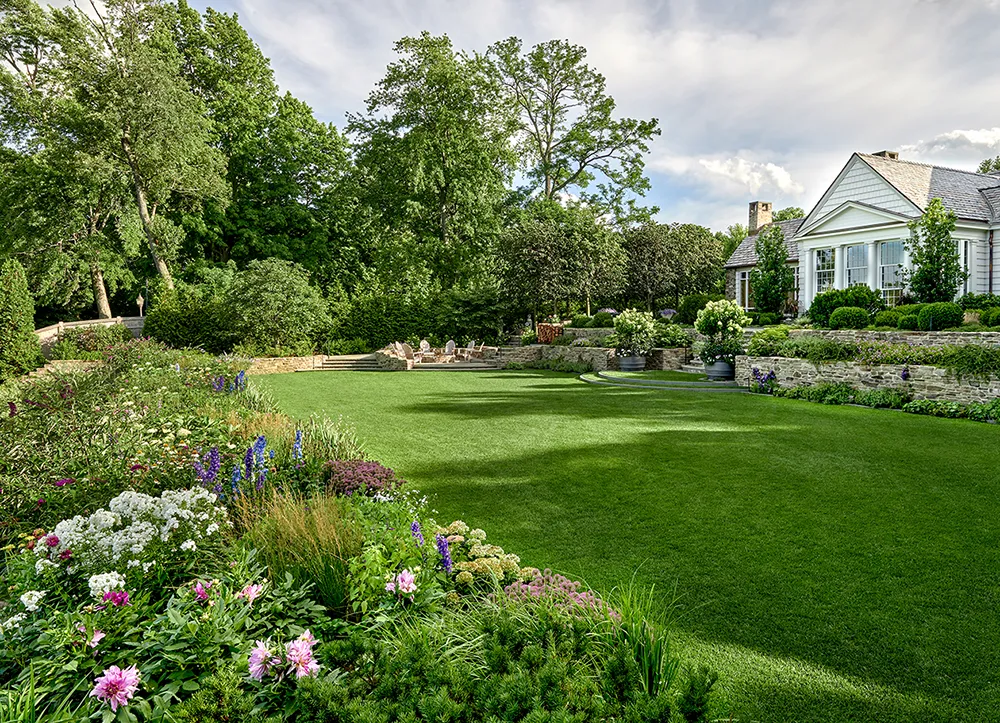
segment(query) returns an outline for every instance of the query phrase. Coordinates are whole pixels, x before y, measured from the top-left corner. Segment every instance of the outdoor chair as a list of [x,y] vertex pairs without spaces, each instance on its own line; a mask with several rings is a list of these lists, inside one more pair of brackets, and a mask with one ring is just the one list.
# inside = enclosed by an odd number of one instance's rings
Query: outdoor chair
[[444,349],[443,362],[450,362],[454,361],[456,354],[456,344],[454,340],[449,340],[446,344]]
[[465,361],[471,361],[476,350],[476,342],[471,340],[467,346],[468,347],[456,349],[456,353],[459,359]]
[[431,347],[429,343],[425,338],[419,342],[420,351],[425,354],[431,352]]
[[423,352],[415,352],[407,343],[403,343],[402,348],[404,353],[404,357],[409,361],[415,364],[420,363],[423,356]]

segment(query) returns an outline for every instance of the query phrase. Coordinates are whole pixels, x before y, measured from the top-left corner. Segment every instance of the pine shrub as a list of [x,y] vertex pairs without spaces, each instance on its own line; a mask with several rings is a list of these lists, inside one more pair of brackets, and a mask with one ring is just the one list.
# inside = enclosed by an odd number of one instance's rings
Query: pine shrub
[[15,259],[8,259],[0,269],[0,288],[3,292],[0,296],[0,382],[28,372],[38,367],[43,361],[38,337],[34,330],[34,308],[23,267]]

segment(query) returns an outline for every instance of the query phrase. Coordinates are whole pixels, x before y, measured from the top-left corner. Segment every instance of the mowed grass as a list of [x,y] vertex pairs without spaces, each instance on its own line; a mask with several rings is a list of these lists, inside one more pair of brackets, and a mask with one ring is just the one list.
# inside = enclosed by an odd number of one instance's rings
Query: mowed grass
[[685,660],[712,664],[721,674],[716,717],[744,721],[1000,721],[1000,503],[998,497],[1000,429],[990,425],[850,407],[832,407],[769,397],[590,386],[565,373],[508,371],[491,373],[310,373],[263,377],[286,411],[297,416],[321,411],[353,422],[369,453],[430,494],[440,520],[463,519],[531,565],[556,568],[604,591],[633,577],[656,586],[666,599],[680,595],[676,640]]

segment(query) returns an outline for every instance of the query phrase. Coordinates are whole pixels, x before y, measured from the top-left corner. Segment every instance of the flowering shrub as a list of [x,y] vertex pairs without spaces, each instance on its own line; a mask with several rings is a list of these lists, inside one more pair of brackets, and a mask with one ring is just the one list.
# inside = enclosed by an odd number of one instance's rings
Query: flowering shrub
[[776,374],[773,369],[764,374],[756,366],[752,370],[752,378],[751,391],[755,393],[764,394],[772,394],[777,386]]
[[614,318],[615,335],[617,340],[616,349],[616,356],[645,356],[652,349],[655,342],[657,329],[655,321],[650,313],[631,309],[627,309]]
[[621,616],[614,611],[591,590],[581,590],[581,583],[570,579],[546,569],[544,572],[534,571],[534,575],[527,581],[516,581],[504,587],[504,593],[509,599],[523,602],[536,603],[544,602],[564,612],[574,615],[596,616],[600,618]]
[[228,523],[225,510],[215,504],[217,497],[203,489],[194,488],[189,490],[165,491],[157,497],[135,492],[124,492],[110,502],[107,509],[99,509],[88,517],[78,516],[58,523],[52,532],[42,538],[44,544],[34,545],[35,571],[40,577],[63,570],[68,574],[89,577],[90,591],[103,593],[123,587],[124,579],[120,573],[107,570],[121,569],[139,579],[157,565],[168,574],[183,566],[188,554],[194,552],[200,544],[215,545],[221,531]]
[[742,341],[743,327],[750,323],[750,319],[736,302],[730,300],[710,301],[698,313],[695,322],[695,327],[698,332],[708,337],[700,355],[705,364],[712,364],[718,361],[723,361],[733,365],[735,356],[742,352]]
[[397,478],[394,471],[376,462],[360,460],[337,460],[327,462],[324,466],[326,487],[331,493],[342,496],[350,496],[359,493],[369,496],[389,495],[405,484],[404,480]]

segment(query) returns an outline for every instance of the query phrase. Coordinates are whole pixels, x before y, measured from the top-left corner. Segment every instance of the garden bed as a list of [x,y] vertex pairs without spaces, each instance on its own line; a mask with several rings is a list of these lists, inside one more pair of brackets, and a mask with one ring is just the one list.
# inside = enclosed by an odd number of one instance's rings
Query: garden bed
[[862,389],[896,389],[904,392],[914,399],[941,400],[965,403],[986,403],[1000,396],[1000,379],[993,377],[984,379],[973,377],[958,378],[946,369],[937,366],[896,364],[867,364],[850,361],[825,362],[817,363],[804,359],[770,356],[737,356],[736,361],[736,381],[749,387],[754,381],[753,369],[757,369],[763,374],[773,371],[775,384],[787,388],[825,383],[840,383]]

